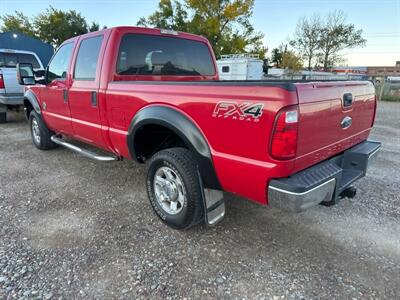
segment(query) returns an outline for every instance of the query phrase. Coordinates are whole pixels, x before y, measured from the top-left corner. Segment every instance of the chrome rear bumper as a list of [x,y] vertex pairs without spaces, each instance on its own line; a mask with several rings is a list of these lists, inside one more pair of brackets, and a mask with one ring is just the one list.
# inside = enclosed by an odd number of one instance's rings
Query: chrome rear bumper
[[10,105],[22,105],[23,103],[24,98],[24,94],[0,94],[0,102],[1,104]]
[[329,205],[336,204],[339,200],[342,192],[357,180],[365,176],[367,171],[369,161],[380,149],[381,143],[373,141],[365,141],[328,160],[297,173],[287,178],[274,179],[270,181],[268,188],[268,202],[270,206],[293,212],[301,212],[313,206],[321,203]]

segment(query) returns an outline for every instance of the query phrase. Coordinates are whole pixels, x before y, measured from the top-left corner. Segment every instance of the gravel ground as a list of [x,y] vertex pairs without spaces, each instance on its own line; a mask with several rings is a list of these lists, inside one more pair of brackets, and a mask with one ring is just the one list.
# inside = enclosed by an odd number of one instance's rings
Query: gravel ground
[[53,299],[94,298],[143,298],[310,299],[400,299],[400,103],[381,103],[372,137],[383,142],[383,149],[371,166],[368,176],[357,183],[358,193],[356,198],[343,200],[339,205],[329,208],[321,206],[300,214],[291,214],[262,207],[227,193],[227,216],[219,226],[210,229],[202,226],[183,232],[172,230],[161,223],[152,211],[145,192],[145,168],[128,161],[105,164],[92,161],[61,148],[45,152],[37,150],[32,145],[27,125],[21,114],[9,113],[10,122],[0,126],[0,298],[8,299],[23,298]]

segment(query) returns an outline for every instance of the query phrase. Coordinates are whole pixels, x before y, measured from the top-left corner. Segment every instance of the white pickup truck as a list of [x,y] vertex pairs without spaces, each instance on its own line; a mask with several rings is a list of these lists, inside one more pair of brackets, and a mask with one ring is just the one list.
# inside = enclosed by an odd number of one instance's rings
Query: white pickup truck
[[44,70],[43,66],[38,56],[34,52],[8,49],[0,49],[0,121],[5,121],[6,115],[6,107],[14,106],[18,106],[23,104],[24,87],[18,83],[16,67],[18,63],[31,63],[35,71]]

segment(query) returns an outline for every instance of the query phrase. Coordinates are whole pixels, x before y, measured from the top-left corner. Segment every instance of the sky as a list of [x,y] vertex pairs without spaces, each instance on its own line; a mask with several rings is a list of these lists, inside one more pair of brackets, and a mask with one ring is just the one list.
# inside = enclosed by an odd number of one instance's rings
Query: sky
[[[264,44],[269,48],[269,52],[275,47],[287,42],[294,32],[299,18],[305,16],[310,16],[315,13],[325,15],[329,12],[339,9],[345,12],[348,22],[355,24],[356,28],[364,30],[364,37],[368,40],[366,47],[354,49],[344,50],[343,54],[345,59],[344,65],[353,66],[393,66],[396,61],[400,61],[400,0],[255,0],[254,12],[251,20],[254,27],[265,35]],[[36,15],[44,10],[50,5],[56,8],[65,10],[72,9],[80,12],[89,22],[94,21],[98,22],[101,26],[105,25],[109,27],[123,25],[135,25],[140,17],[149,15],[156,10],[159,0],[55,0],[51,1],[43,0],[0,0],[0,14],[11,13],[18,10],[29,16]]]

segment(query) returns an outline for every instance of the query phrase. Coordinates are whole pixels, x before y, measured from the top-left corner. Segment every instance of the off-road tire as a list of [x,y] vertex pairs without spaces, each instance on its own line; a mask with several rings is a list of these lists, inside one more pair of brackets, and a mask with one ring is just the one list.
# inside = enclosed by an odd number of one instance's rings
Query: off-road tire
[[[170,148],[156,153],[151,159],[149,163],[147,178],[146,182],[148,197],[153,208],[158,217],[169,226],[176,229],[187,229],[198,224],[203,220],[204,210],[202,195],[202,188],[197,165],[196,159],[193,153],[184,148]],[[157,200],[154,185],[154,181],[157,170],[165,166],[173,170],[180,178],[183,183],[186,194],[185,203],[182,209],[178,214],[174,215],[169,214],[159,203]]]
[[[55,135],[54,134],[51,130],[49,130],[39,114],[37,112],[33,111],[30,114],[29,118],[29,122],[32,140],[33,143],[38,149],[43,150],[47,150],[55,148],[57,145],[53,142],[51,140],[51,136]],[[33,124],[35,121],[38,126],[38,134],[40,138],[39,142],[35,137],[34,133]]]

